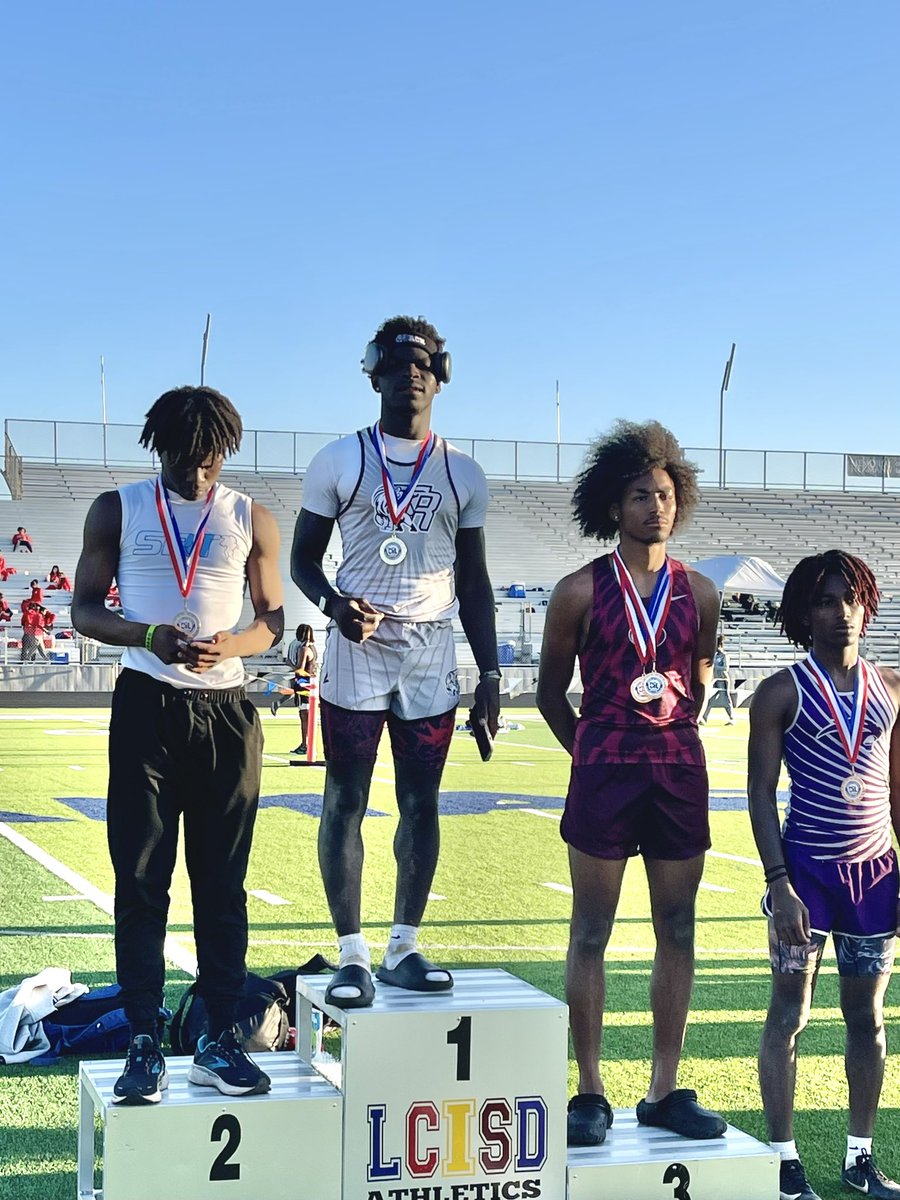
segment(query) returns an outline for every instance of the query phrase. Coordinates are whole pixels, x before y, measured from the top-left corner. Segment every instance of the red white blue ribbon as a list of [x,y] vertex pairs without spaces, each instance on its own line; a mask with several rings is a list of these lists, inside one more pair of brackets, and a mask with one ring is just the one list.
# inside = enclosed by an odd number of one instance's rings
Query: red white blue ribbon
[[672,572],[668,557],[658,575],[653,594],[649,602],[649,611],[640,595],[627,567],[617,548],[612,553],[612,568],[622,593],[627,620],[634,644],[642,664],[655,663],[659,632],[664,626],[672,600]]
[[863,742],[865,718],[867,709],[869,688],[868,669],[864,659],[858,659],[856,676],[850,707],[850,720],[846,718],[836,687],[828,674],[810,652],[806,665],[815,679],[833,719],[851,766],[856,763]]
[[182,538],[166,487],[161,478],[157,478],[155,488],[156,506],[169,554],[181,594],[186,600],[190,593],[198,565],[203,542],[203,534],[211,514],[215,498],[216,484],[212,485],[207,494],[194,535],[190,556],[186,554]]
[[435,448],[435,435],[431,430],[422,445],[413,468],[412,478],[402,489],[395,485],[388,467],[387,455],[379,422],[368,431],[381,465],[384,494],[389,517],[394,527],[399,529],[412,500],[416,486],[427,462]]

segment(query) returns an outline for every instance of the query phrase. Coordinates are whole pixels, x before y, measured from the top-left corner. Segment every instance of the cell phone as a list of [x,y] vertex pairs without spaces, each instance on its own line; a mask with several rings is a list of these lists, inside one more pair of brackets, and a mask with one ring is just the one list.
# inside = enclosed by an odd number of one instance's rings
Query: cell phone
[[469,722],[472,735],[476,742],[482,761],[488,761],[493,754],[494,742],[487,727],[476,716],[476,711],[473,707],[469,713]]

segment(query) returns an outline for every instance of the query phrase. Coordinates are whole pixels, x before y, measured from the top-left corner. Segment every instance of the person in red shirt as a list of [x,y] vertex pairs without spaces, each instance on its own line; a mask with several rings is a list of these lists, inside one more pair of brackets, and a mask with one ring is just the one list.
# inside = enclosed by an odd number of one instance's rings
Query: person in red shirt
[[30,600],[31,602],[40,606],[43,604],[43,590],[37,578],[30,581],[30,586],[32,590]]
[[5,558],[1,552],[0,554],[0,581],[6,582],[10,575],[16,574],[17,572],[15,567],[7,566]]
[[3,594],[0,592],[0,621],[6,621],[8,622],[12,620],[12,611]]
[[71,584],[67,576],[62,573],[58,565],[54,565],[51,569],[47,581],[47,590],[57,590],[72,591]]
[[18,527],[16,532],[12,537],[12,543],[13,551],[20,550],[26,550],[33,553],[33,548],[30,537],[24,527]]
[[40,606],[27,600],[23,606],[22,625],[23,630],[20,662],[33,662],[38,655],[47,662],[48,658],[43,645],[42,638],[44,627],[44,622]]

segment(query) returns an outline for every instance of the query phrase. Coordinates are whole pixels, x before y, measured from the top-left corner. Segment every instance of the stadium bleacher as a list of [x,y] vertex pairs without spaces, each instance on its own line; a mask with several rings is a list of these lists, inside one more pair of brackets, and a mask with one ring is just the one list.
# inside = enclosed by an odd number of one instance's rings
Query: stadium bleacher
[[[671,541],[674,555],[687,562],[722,554],[751,554],[766,560],[783,577],[804,554],[839,546],[860,554],[875,570],[883,591],[882,607],[864,642],[867,656],[890,665],[900,664],[900,495],[855,492],[704,488],[694,520]],[[499,642],[512,647],[514,661],[529,668],[538,661],[548,598],[556,581],[605,549],[581,536],[571,517],[571,483],[490,480],[492,499],[485,533],[489,571],[495,588]],[[80,551],[83,522],[91,501],[101,492],[147,476],[147,468],[37,462],[22,460],[22,498],[1,505],[10,535],[19,523],[27,525],[34,542],[34,555],[7,553],[7,560],[20,571],[2,588],[17,611],[32,576],[43,580],[56,562],[72,577]],[[289,555],[295,519],[303,500],[303,475],[242,470],[223,471],[222,481],[264,503],[274,514],[282,537],[282,570],[286,585],[286,628],[311,623],[321,643],[326,619],[290,582]],[[752,683],[796,654],[773,623],[761,614],[750,615],[725,604],[723,626],[735,671]],[[57,614],[56,632],[70,627],[67,593],[50,593],[44,599]],[[340,539],[336,530],[325,560],[326,573],[333,579],[340,557]],[[461,667],[473,662],[460,627],[457,637]],[[509,598],[510,583],[525,581],[525,598]],[[8,636],[19,635],[15,618]],[[100,649],[100,659],[118,652]],[[266,658],[281,659],[277,649]]]

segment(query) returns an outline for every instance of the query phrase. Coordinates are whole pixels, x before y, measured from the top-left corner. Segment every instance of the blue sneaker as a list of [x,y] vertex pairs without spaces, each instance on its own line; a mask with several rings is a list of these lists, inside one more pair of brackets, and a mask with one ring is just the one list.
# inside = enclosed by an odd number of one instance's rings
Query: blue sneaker
[[213,1086],[225,1095],[235,1096],[268,1093],[271,1086],[270,1078],[253,1062],[240,1045],[233,1030],[227,1030],[215,1042],[205,1035],[200,1038],[188,1076],[189,1082],[202,1086]]
[[165,1060],[157,1043],[153,1037],[144,1034],[134,1037],[129,1045],[123,1072],[114,1085],[112,1099],[113,1104],[133,1105],[158,1103],[162,1098],[161,1094],[168,1086]]

